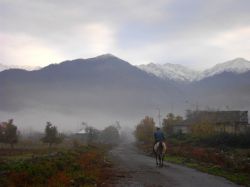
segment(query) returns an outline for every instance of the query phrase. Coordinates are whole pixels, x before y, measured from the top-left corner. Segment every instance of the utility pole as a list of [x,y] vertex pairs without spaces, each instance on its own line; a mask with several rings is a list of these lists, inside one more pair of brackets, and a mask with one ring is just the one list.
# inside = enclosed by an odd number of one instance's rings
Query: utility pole
[[159,123],[159,127],[161,127],[161,115],[160,108],[157,108],[158,112],[158,117]]

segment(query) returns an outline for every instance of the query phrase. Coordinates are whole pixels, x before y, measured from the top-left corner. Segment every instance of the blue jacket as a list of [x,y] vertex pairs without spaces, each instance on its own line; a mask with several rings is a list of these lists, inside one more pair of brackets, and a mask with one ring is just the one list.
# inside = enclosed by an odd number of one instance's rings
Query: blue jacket
[[157,132],[154,132],[154,137],[156,142],[162,141],[166,139],[165,138],[163,132],[159,131],[155,131]]

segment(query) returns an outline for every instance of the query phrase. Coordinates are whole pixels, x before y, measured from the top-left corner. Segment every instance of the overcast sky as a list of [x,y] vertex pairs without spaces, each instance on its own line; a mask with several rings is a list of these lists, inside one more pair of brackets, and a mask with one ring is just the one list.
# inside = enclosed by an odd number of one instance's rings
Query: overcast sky
[[0,0],[0,64],[13,65],[45,66],[51,63],[58,63],[65,60],[79,58],[87,58],[106,53],[111,53],[133,64],[143,64],[151,62],[158,63],[164,63],[168,62],[182,64],[195,69],[204,69],[218,63],[240,57],[250,59],[250,0],[244,0],[139,0],[45,0]]

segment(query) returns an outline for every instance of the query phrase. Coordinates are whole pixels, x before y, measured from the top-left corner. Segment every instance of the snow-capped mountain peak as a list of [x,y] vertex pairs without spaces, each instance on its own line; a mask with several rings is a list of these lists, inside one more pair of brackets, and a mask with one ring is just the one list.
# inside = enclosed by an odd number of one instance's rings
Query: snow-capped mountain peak
[[158,77],[162,79],[168,79],[178,81],[188,81],[186,82],[196,81],[219,74],[225,72],[230,72],[240,74],[245,72],[250,71],[250,61],[247,60],[243,58],[236,58],[236,59],[222,63],[216,65],[211,68],[205,70],[200,72],[198,71],[193,70],[181,65],[177,64],[165,63],[167,64],[158,64],[150,63],[146,65],[139,65],[138,68],[149,73],[153,74]]
[[0,72],[6,69],[8,69],[8,67],[4,65],[0,64]]
[[250,71],[250,62],[243,58],[236,58],[236,59],[222,63],[218,64],[213,67],[202,72],[201,76],[200,74],[200,79],[202,79],[208,77],[215,76],[213,75],[219,74],[225,72],[231,72],[239,74],[249,71]]
[[154,75],[163,79],[168,79],[178,81],[191,81],[195,79],[198,74],[198,72],[190,69],[184,66],[177,64],[166,63],[164,64],[158,64],[150,63],[146,65],[139,65],[138,68],[149,73],[154,74]]

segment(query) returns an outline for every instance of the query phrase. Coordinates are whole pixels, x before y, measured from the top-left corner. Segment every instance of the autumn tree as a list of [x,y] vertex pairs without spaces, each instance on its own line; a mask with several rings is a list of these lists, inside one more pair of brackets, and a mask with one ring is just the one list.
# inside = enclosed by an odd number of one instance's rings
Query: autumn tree
[[213,123],[217,120],[217,116],[216,113],[212,113],[206,112],[201,113],[198,111],[191,111],[187,112],[187,120],[189,120],[191,125],[190,126],[190,130],[192,134],[192,135],[200,137],[208,136],[213,135],[216,131],[216,125]]
[[209,136],[215,134],[216,130],[215,131],[215,126],[204,119],[204,120],[197,122],[191,125],[191,131],[192,135],[199,137],[204,137]]
[[152,143],[154,141],[153,136],[155,128],[155,123],[153,119],[154,118],[152,118],[148,116],[145,117],[145,118],[141,120],[141,121],[136,127],[136,129],[134,133],[137,140],[145,143]]
[[63,135],[58,133],[57,128],[56,126],[53,126],[51,122],[47,122],[47,124],[45,128],[45,135],[41,140],[42,142],[47,143],[48,143],[49,147],[53,146],[51,145],[54,144],[58,144],[62,142],[63,140]]
[[177,115],[176,117],[173,113],[168,113],[165,118],[164,118],[162,123],[163,127],[163,131],[168,135],[172,135],[174,133],[173,131],[174,125],[179,124],[182,122],[183,122],[183,118],[182,117]]
[[7,122],[4,122],[0,124],[0,142],[3,143],[10,144],[11,148],[15,147],[14,146],[18,141],[17,127],[13,124],[13,119],[11,119]]

